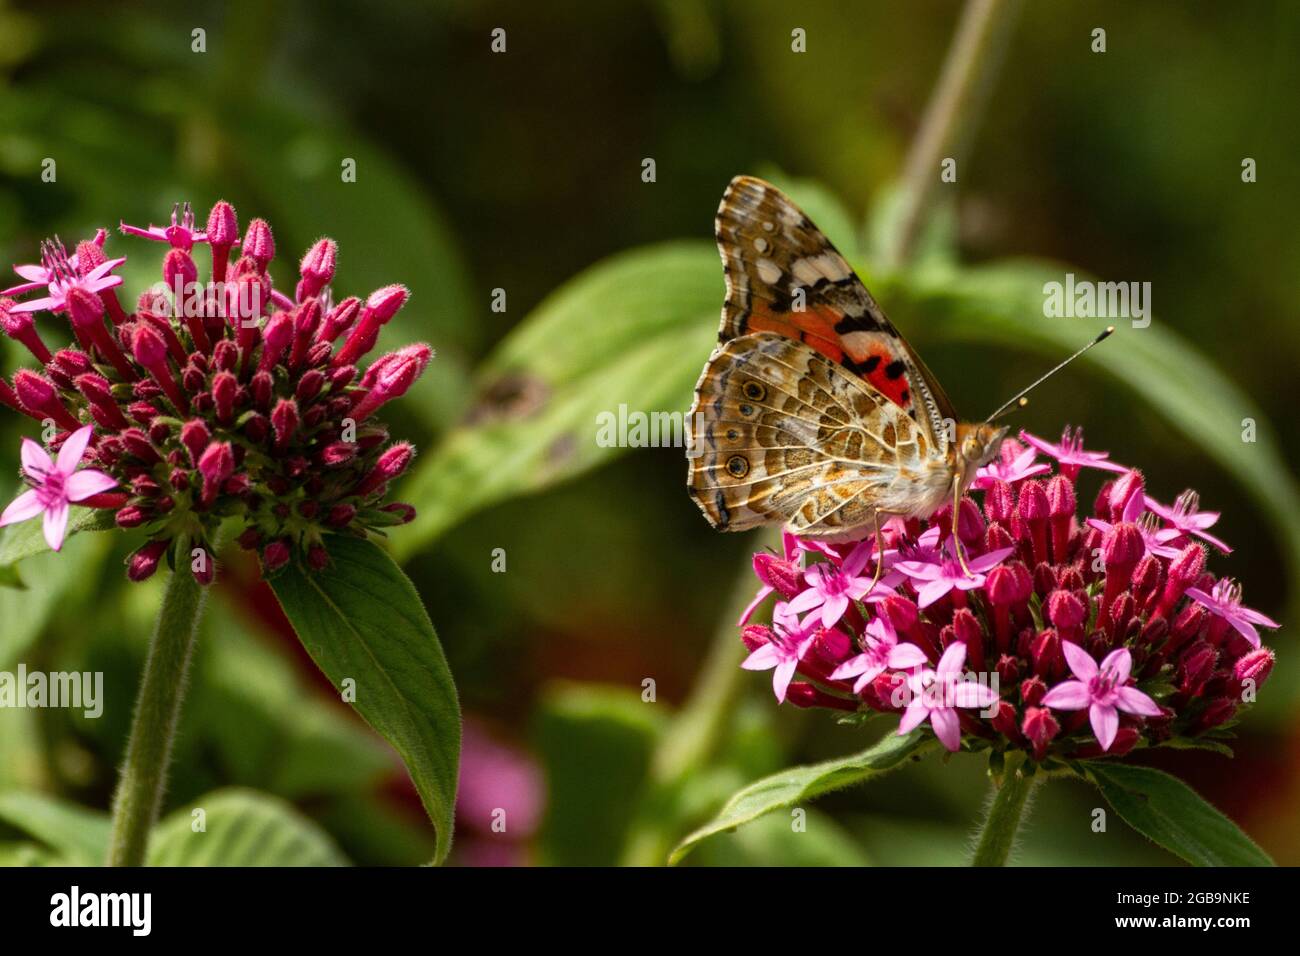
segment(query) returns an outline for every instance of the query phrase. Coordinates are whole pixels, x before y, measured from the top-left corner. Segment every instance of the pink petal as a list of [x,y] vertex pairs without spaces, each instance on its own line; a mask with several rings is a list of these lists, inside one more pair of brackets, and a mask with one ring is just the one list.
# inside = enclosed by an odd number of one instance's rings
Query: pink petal
[[70,434],[59,451],[56,467],[66,476],[72,474],[83,457],[93,431],[93,425],[86,425]]
[[1121,687],[1116,690],[1117,706],[1126,713],[1154,717],[1159,716],[1163,713],[1160,707],[1150,696],[1133,687]]
[[745,625],[758,607],[774,590],[771,586],[764,585],[758,591],[754,599],[745,609],[737,622],[738,627]]
[[1107,655],[1103,660],[1100,669],[1104,671],[1108,671],[1114,675],[1114,684],[1121,685],[1126,683],[1130,675],[1132,662],[1130,653],[1127,648],[1118,648]]
[[1061,683],[1049,690],[1042,700],[1043,705],[1053,709],[1074,711],[1089,707],[1091,696],[1086,683],[1076,680],[1070,680]]
[[771,643],[767,643],[754,650],[740,665],[743,669],[755,671],[771,669],[780,663],[781,657],[776,646]]
[[849,577],[857,577],[865,566],[873,548],[874,542],[871,538],[862,542],[853,549],[845,560],[841,570]]
[[1237,614],[1225,617],[1233,627],[1256,648],[1260,647],[1261,643],[1261,639],[1257,630],[1252,623]]
[[34,264],[14,265],[14,272],[22,278],[34,283],[45,284],[49,281],[47,271],[44,267]]
[[822,626],[826,628],[834,627],[847,611],[849,604],[849,598],[841,593],[827,597],[821,609],[821,618]]
[[812,609],[824,603],[824,598],[818,590],[811,588],[797,595],[786,604],[787,613],[799,614]]
[[916,645],[909,643],[899,643],[890,650],[887,661],[889,667],[897,669],[907,669],[924,665],[927,660],[925,653]]
[[1090,654],[1077,644],[1071,641],[1062,641],[1062,647],[1063,653],[1074,676],[1085,683],[1097,676],[1099,669],[1097,664]]
[[873,655],[864,653],[856,656],[842,663],[831,672],[830,678],[836,680],[842,680],[858,676],[871,668],[874,661]]
[[78,502],[115,487],[118,483],[107,474],[94,469],[86,469],[75,473],[67,478],[64,485],[66,498],[71,502]]
[[46,508],[43,523],[43,530],[45,539],[50,548],[56,552],[60,550],[65,536],[70,510],[67,502],[58,502]]
[[28,490],[18,495],[5,509],[0,518],[0,527],[27,520],[42,512],[44,508],[40,503],[35,490]]
[[941,657],[936,670],[936,677],[938,681],[947,683],[961,676],[968,649],[964,643],[958,641],[951,644]]
[[930,710],[929,715],[931,724],[936,736],[949,751],[956,752],[960,746],[960,727],[958,718],[955,710],[946,707]]
[[989,687],[977,681],[965,680],[959,680],[953,686],[952,702],[954,706],[962,708],[987,708],[993,704],[999,699],[998,695]]
[[1015,551],[1015,547],[1009,547],[992,551],[967,563],[973,572],[984,572],[992,569]]
[[783,704],[789,686],[795,673],[798,662],[792,658],[777,666],[773,673],[773,687],[776,699]]
[[1103,751],[1108,751],[1116,736],[1119,724],[1118,712],[1114,706],[1095,703],[1091,707],[1089,712],[1090,722],[1098,741],[1101,745]]
[[900,722],[898,734],[903,735],[914,729],[927,718],[929,711],[921,697],[916,695],[911,701],[904,712]]
[[54,462],[42,446],[32,440],[26,438],[22,440],[20,455],[24,472],[34,480],[43,482],[46,475],[54,469]]
[[919,608],[925,608],[944,597],[951,589],[952,585],[950,581],[944,580],[931,581],[922,586],[918,593],[917,603]]

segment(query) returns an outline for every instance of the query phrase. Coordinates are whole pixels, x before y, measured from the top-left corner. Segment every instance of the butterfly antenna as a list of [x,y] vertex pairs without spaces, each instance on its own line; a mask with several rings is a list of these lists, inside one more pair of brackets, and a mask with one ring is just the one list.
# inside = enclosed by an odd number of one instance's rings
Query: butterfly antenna
[[1028,403],[1026,396],[1028,393],[1112,334],[1115,330],[1115,326],[1109,326],[1090,342],[1068,357],[1019,392],[996,410],[985,421],[990,423],[1012,410],[1025,407]]

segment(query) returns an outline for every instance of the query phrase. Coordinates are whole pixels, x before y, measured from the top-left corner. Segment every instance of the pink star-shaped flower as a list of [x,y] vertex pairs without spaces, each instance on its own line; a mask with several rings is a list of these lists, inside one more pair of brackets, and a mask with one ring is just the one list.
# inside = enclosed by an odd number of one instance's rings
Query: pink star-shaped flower
[[906,685],[911,697],[900,722],[898,734],[903,736],[928,719],[936,736],[947,750],[955,752],[959,749],[961,733],[958,715],[955,708],[988,708],[998,701],[998,695],[989,687],[979,682],[963,679],[964,665],[967,649],[964,643],[956,641],[946,650],[935,669],[921,668],[908,677]]
[[[892,572],[885,575],[873,585],[874,571],[869,576],[863,573],[874,550],[874,539],[866,539],[852,549],[838,568],[833,562],[820,562],[805,570],[805,581],[809,587],[789,602],[788,608],[791,612],[800,614],[820,608],[820,621],[822,626],[829,629],[835,626],[843,616],[853,601],[870,599],[869,595],[881,596],[902,581],[902,576]],[[887,564],[890,555],[886,554],[882,558]]]
[[815,640],[816,628],[804,628],[796,615],[790,612],[786,603],[777,604],[773,612],[772,640],[754,650],[741,664],[742,669],[757,671],[773,669],[773,689],[778,702],[783,702],[789,685],[793,678],[799,664]]
[[[1120,521],[1136,524],[1141,534],[1145,548],[1144,552],[1171,559],[1178,556],[1180,549],[1168,543],[1183,536],[1182,532],[1171,528],[1159,529],[1149,520],[1145,521],[1141,520],[1146,511],[1146,496],[1138,490],[1127,499]],[[1104,533],[1109,531],[1114,524],[1096,518],[1088,518],[1086,524]]]
[[1185,594],[1225,620],[1256,648],[1260,647],[1261,641],[1256,625],[1272,628],[1281,627],[1279,623],[1257,611],[1241,605],[1241,586],[1227,578],[1217,582],[1209,594],[1197,587],[1187,587]]
[[208,241],[205,233],[195,229],[195,218],[189,202],[182,204],[174,204],[171,216],[171,226],[163,227],[151,225],[147,228],[136,227],[121,221],[119,228],[122,233],[152,240],[167,242],[174,248],[189,252],[194,244]]
[[[123,277],[112,275],[112,271],[126,261],[125,257],[107,260],[84,275],[79,275],[75,262],[76,256],[69,257],[62,244],[56,239],[43,244],[42,267],[20,266],[14,268],[23,277],[40,275],[47,287],[47,296],[13,305],[10,311],[16,313],[43,311],[57,313],[65,310],[67,295],[76,287],[94,295],[123,283]],[[30,290],[39,286],[39,281],[24,287],[14,287]]]
[[[9,296],[20,295],[51,284],[56,278],[54,271],[43,263],[17,265],[13,266],[14,272],[26,281],[4,290],[0,290],[0,295]],[[78,256],[75,252],[71,255],[66,257],[68,266],[73,275],[79,271]],[[100,228],[92,241],[102,249],[106,241],[107,230]]]
[[1008,462],[999,458],[978,469],[972,487],[981,490],[991,486],[995,480],[999,480],[1012,483],[1051,471],[1049,465],[1037,461],[1037,451],[1033,447],[1025,449]]
[[0,514],[0,527],[23,521],[43,513],[43,531],[46,542],[52,550],[59,551],[63,542],[69,515],[69,505],[113,488],[117,483],[105,473],[92,469],[76,470],[89,443],[93,428],[88,424],[69,435],[58,454],[57,460],[52,460],[44,448],[29,439],[23,439],[21,454],[23,470],[31,488],[21,494]]
[[1089,451],[1083,448],[1083,432],[1081,426],[1073,431],[1067,426],[1064,430],[1059,444],[1053,444],[1024,431],[1019,432],[1021,440],[1053,458],[1059,463],[1061,473],[1073,481],[1081,468],[1088,467],[1117,472],[1127,472],[1129,468],[1107,460],[1110,453]]
[[1052,709],[1073,711],[1087,708],[1092,729],[1103,751],[1109,750],[1119,728],[1118,711],[1141,716],[1154,717],[1162,715],[1161,709],[1151,697],[1134,687],[1127,686],[1132,663],[1128,648],[1119,648],[1108,654],[1099,667],[1091,655],[1077,644],[1067,641],[1061,645],[1068,664],[1075,678],[1056,685],[1043,698],[1042,703]]
[[939,600],[955,588],[959,590],[966,591],[981,587],[985,582],[986,574],[1015,551],[1010,547],[995,550],[967,561],[971,574],[967,576],[957,560],[940,552],[929,560],[908,560],[896,562],[894,569],[911,579],[918,587],[917,606],[923,609]]
[[845,680],[855,677],[854,693],[859,693],[886,669],[906,669],[924,665],[927,661],[925,653],[914,644],[899,642],[895,631],[888,621],[880,616],[867,623],[863,637],[864,652],[839,665],[830,675],[832,679]]
[[1220,539],[1206,532],[1206,529],[1214,525],[1220,517],[1220,512],[1199,511],[1199,498],[1196,492],[1188,490],[1178,497],[1171,508],[1145,495],[1145,506],[1174,527],[1164,531],[1177,531],[1166,540],[1172,540],[1185,534],[1193,535],[1206,541],[1218,548],[1226,554],[1232,552],[1232,548]]

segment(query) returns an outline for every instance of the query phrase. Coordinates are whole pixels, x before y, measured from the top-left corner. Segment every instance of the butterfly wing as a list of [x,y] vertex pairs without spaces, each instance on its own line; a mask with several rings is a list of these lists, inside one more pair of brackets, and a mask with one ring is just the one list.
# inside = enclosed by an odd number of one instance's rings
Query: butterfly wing
[[739,176],[728,185],[715,220],[715,231],[727,283],[719,339],[721,344],[753,332],[769,332],[802,342],[861,378],[917,421],[937,454],[945,455],[957,419],[950,401],[927,368],[882,311],[842,255],[796,205],[777,188],[755,177]]
[[688,488],[709,521],[722,530],[740,530],[778,522],[802,537],[842,539],[875,525],[876,515],[930,513],[945,499],[949,486],[947,469],[937,465],[931,440],[907,410],[830,358],[801,341],[763,331],[732,338],[716,349],[697,387]]

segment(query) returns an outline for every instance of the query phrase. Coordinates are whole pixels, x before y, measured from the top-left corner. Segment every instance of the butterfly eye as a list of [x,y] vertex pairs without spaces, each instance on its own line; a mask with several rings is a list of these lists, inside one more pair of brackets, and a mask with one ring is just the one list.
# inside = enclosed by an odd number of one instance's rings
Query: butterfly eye
[[759,401],[763,400],[766,394],[766,389],[761,383],[754,381],[750,381],[745,384],[743,389],[746,397],[754,401]]
[[748,461],[744,456],[736,455],[728,459],[726,466],[728,472],[735,478],[743,478],[748,474],[750,466]]
[[963,441],[962,448],[962,456],[969,461],[977,460],[981,457],[982,449],[980,442],[973,436],[969,436]]

